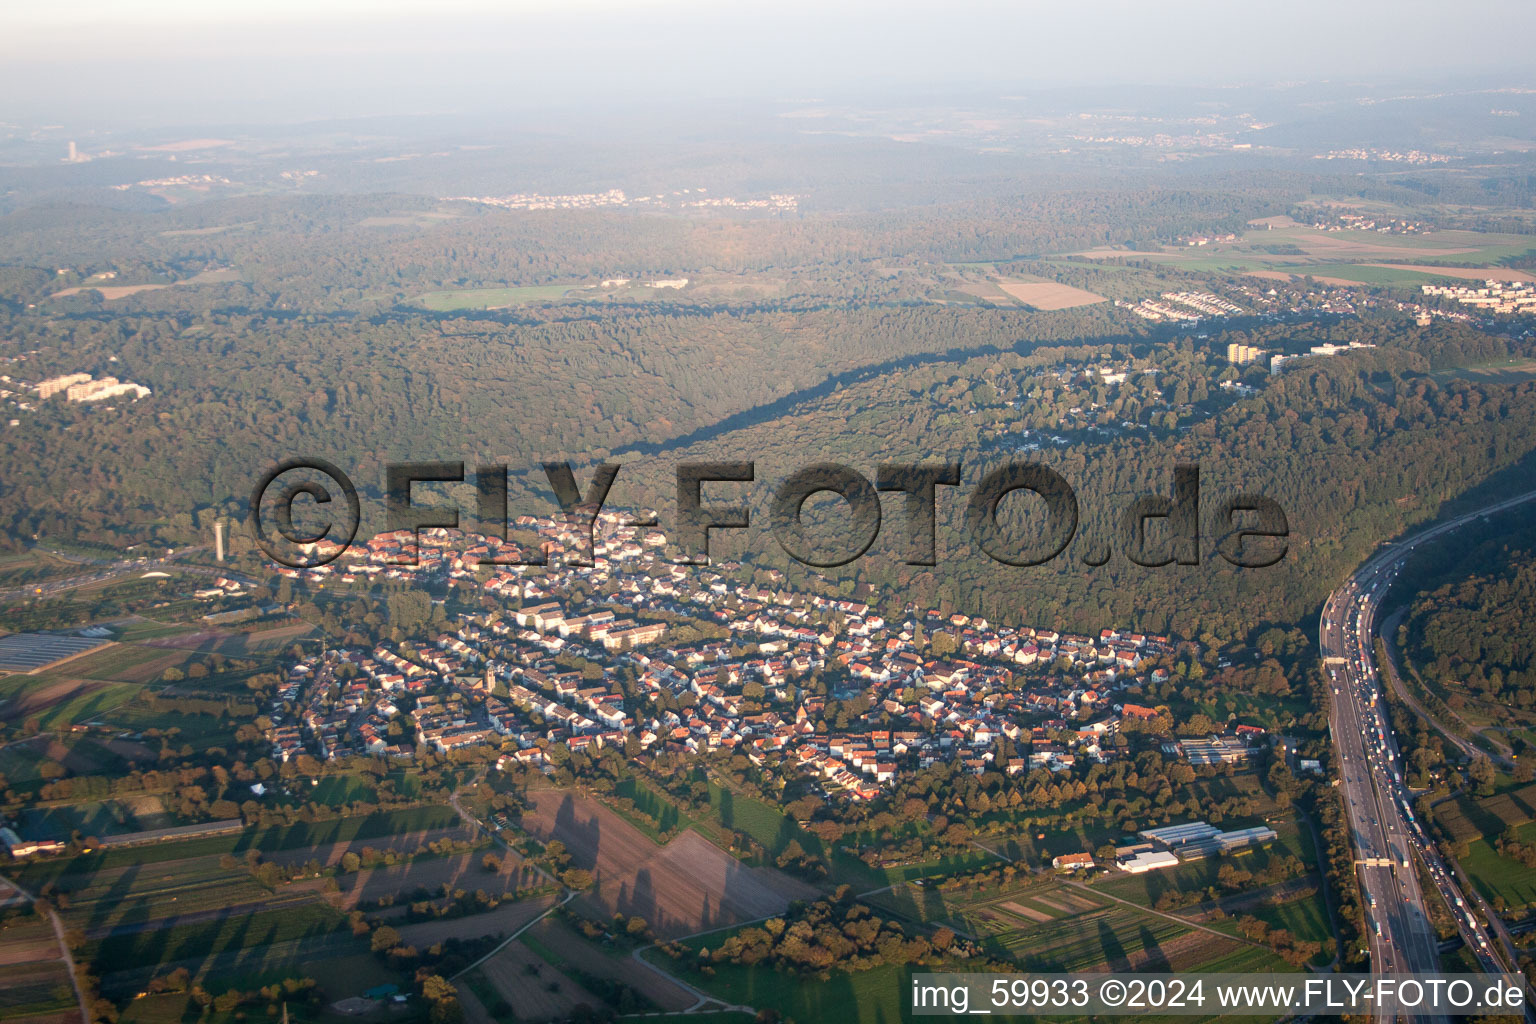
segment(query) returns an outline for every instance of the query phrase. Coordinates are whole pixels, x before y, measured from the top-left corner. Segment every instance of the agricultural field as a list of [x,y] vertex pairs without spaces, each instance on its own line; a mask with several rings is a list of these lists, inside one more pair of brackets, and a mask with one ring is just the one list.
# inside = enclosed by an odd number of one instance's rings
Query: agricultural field
[[1466,842],[1485,837],[1491,841],[1509,827],[1521,826],[1536,819],[1536,784],[1528,784],[1486,797],[1478,798],[1462,793],[1433,807],[1435,820],[1457,842]]
[[360,775],[331,775],[315,780],[317,784],[311,787],[304,795],[306,800],[330,806],[337,806],[359,801],[371,801],[376,799],[377,791],[370,781]]
[[146,845],[110,848],[67,858],[33,861],[16,870],[16,876],[23,885],[40,886],[50,883],[63,887],[65,878],[75,879],[70,885],[77,886],[80,879],[104,871],[224,854],[242,857],[251,849],[277,862],[285,853],[299,864],[314,858],[325,864],[337,863],[347,850],[369,844],[382,848],[386,843],[372,841],[388,838],[388,842],[423,846],[431,830],[459,828],[458,817],[450,807],[428,806],[298,825],[248,828],[239,832]]
[[437,312],[496,309],[529,302],[542,301],[555,301],[563,298],[575,286],[565,285],[541,285],[533,286],[468,289],[430,292],[415,297],[412,302],[420,307]]
[[[716,825],[747,834],[767,851],[769,865],[794,842],[809,856],[822,862],[828,873],[818,884],[829,887],[847,883],[863,890],[933,875],[947,874],[998,861],[997,855],[978,849],[968,849],[962,853],[882,866],[871,866],[855,854],[860,841],[857,835],[846,836],[836,847],[829,849],[823,841],[784,812],[755,797],[734,792],[709,781],[710,821],[697,823],[701,830]],[[913,827],[926,834],[926,823]]]
[[630,950],[603,945],[587,939],[559,917],[552,916],[541,921],[525,934],[524,941],[545,960],[557,966],[573,967],[586,974],[627,986],[662,1011],[681,1011],[692,1005],[696,999],[684,989],[641,964],[630,955]]
[[1074,308],[1108,301],[1105,297],[1086,290],[1055,282],[1044,281],[1036,282],[1000,279],[997,284],[1007,295],[1023,305],[1036,310],[1049,311]]
[[510,1009],[520,1021],[558,1020],[580,1002],[620,1013],[680,1012],[695,1004],[696,996],[631,957],[629,948],[606,946],[587,940],[556,914],[539,922],[461,980],[476,997],[473,1009],[466,1001],[466,1016],[472,1023],[483,1010],[486,1019],[507,1019]]
[[756,798],[731,791],[712,781],[707,785],[712,818],[725,828],[746,833],[774,857],[780,854],[791,841],[798,841],[807,852],[826,860],[818,837],[804,829],[784,811]]
[[417,295],[408,304],[434,311],[483,310],[502,309],[528,303],[564,301],[586,303],[652,303],[680,299],[690,302],[760,302],[784,297],[793,291],[794,283],[785,276],[745,272],[733,273],[717,271],[691,275],[683,288],[653,286],[655,277],[614,280],[606,283],[595,281],[523,286],[509,286],[440,290]]
[[928,969],[882,965],[858,973],[838,972],[807,985],[766,965],[713,964],[714,975],[706,977],[688,962],[674,962],[652,950],[642,954],[654,963],[729,1004],[775,1009],[786,1018],[799,1022],[830,1021],[845,1024],[878,1024],[910,1019],[907,1005],[911,976]]
[[474,996],[476,1005],[465,1000],[466,1017],[470,1022],[506,1019],[514,1012],[518,1019],[533,1022],[563,1020],[579,1005],[602,1006],[602,1000],[584,989],[547,962],[521,941],[509,944],[488,961],[460,979]]
[[[221,742],[214,737],[225,735],[215,716],[158,713],[138,700],[168,669],[179,668],[201,654],[219,654],[230,658],[251,659],[258,666],[269,665],[274,656],[312,628],[306,624],[291,624],[252,634],[189,630],[139,619],[126,627],[121,635],[138,637],[130,642],[120,641],[36,674],[0,676],[0,721],[35,722],[40,731],[54,731],[64,726],[84,724],[130,731],[178,729],[186,738]],[[208,675],[198,681],[198,690],[217,691],[222,688],[240,697],[247,696],[241,683],[250,670]]]
[[[57,938],[47,919],[33,912],[25,903],[10,906],[0,914],[0,964],[14,964],[53,959],[58,956]],[[0,882],[0,899],[9,900],[16,896],[15,890],[8,884]]]
[[[31,675],[8,675],[0,678],[0,720],[19,721],[34,717],[67,723],[73,720],[69,704],[89,698],[111,680],[137,684],[142,680],[128,679],[124,673],[143,658],[132,653],[143,649],[120,644],[87,654],[55,669]],[[127,691],[130,696],[137,688]]]
[[283,621],[280,625],[248,632],[217,629],[203,629],[183,630],[161,636],[149,637],[139,642],[143,647],[164,650],[183,650],[201,653],[217,653],[232,658],[275,657],[296,640],[303,638],[314,630],[309,623]]
[[1086,258],[1126,257],[1163,263],[1180,270],[1248,274],[1275,279],[1313,277],[1325,283],[1416,287],[1420,283],[1453,279],[1531,280],[1530,273],[1498,266],[1500,260],[1527,254],[1535,247],[1529,236],[1456,230],[1407,235],[1348,230],[1322,231],[1283,218],[1272,225],[1251,230],[1230,242],[1215,242],[1200,247],[1164,246],[1149,252],[1103,248],[1077,254]]
[[[1298,940],[1326,943],[1332,936],[1326,907],[1317,888],[1313,886],[1300,894],[1290,898],[1265,898],[1232,904],[1227,913],[1254,917],[1274,929],[1284,929]],[[1236,932],[1236,926],[1230,920],[1211,924],[1216,930]],[[1176,916],[1187,917],[1192,916],[1180,911]]]
[[[1228,951],[1229,944],[1208,933],[1193,931],[1166,919],[1150,917],[1122,905],[1069,911],[1052,920],[1024,927],[1008,926],[990,936],[986,946],[1030,969],[1070,972],[1103,968],[1113,971],[1137,970],[1160,971],[1191,969],[1208,958],[1208,950]],[[1049,903],[1064,908],[1072,905],[1056,898]]]
[[[464,217],[463,212],[451,209],[437,209],[435,210],[406,210],[367,216],[357,221],[357,226],[386,228],[393,227],[429,226]],[[229,228],[203,229],[213,231],[229,230]],[[245,225],[233,225],[230,227],[239,228]]]
[[[1494,840],[1507,829],[1501,828],[1488,836],[1474,839],[1467,843],[1467,853],[1459,858],[1460,865],[1487,899],[1497,905],[1501,901],[1512,913],[1536,906],[1536,869],[1514,859],[1498,855]],[[1536,843],[1536,822],[1528,822],[1512,827],[1520,842],[1527,845]]]
[[1494,280],[1512,282],[1527,282],[1536,281],[1536,276],[1527,271],[1495,266],[1470,268],[1423,264],[1404,264],[1379,263],[1367,265],[1394,271],[1416,272],[1430,274],[1437,277],[1447,277],[1467,281],[1481,281]]
[[82,931],[87,937],[103,939],[118,935],[126,935],[179,920],[184,923],[234,908],[254,908],[274,903],[312,903],[316,895],[312,887],[299,891],[276,894],[257,883],[243,865],[232,868],[221,867],[218,857],[200,857],[59,878],[56,889],[66,926]]
[[662,847],[613,811],[591,799],[562,791],[531,792],[534,808],[523,816],[522,826],[542,842],[559,839],[571,855],[575,866],[594,872],[595,886],[583,899],[610,914],[640,915],[660,934],[675,936],[781,913],[792,899],[814,898],[816,890],[777,871],[745,866],[697,833],[687,830]]
[[948,887],[902,885],[864,900],[877,908],[930,925],[944,925],[983,944],[993,954],[1016,962],[1021,968],[1046,971],[1111,970],[1191,970],[1241,953],[1246,946],[1267,961],[1279,961],[1266,949],[1258,949],[1234,935],[1115,901],[1082,886],[1036,877],[979,890]]
[[423,948],[454,938],[467,939],[490,935],[510,935],[543,913],[554,904],[556,896],[549,895],[516,902],[510,902],[489,911],[464,917],[408,923],[398,922],[394,924],[404,943]]
[[313,902],[306,905],[221,915],[209,920],[164,926],[88,940],[79,954],[102,980],[103,988],[127,990],[147,979],[149,973],[186,966],[196,977],[234,972],[253,973],[291,968],[299,970],[317,950],[357,949],[361,942],[352,935],[344,916],[328,906]]
[[105,285],[88,281],[84,285],[65,288],[51,294],[49,298],[65,298],[90,292],[97,292],[104,301],[112,301],[144,292],[174,287],[224,283],[240,279],[238,273],[228,269],[205,271],[183,280],[110,285]]
[[79,1017],[78,1004],[67,967],[61,959],[0,965],[0,1020],[13,1020],[67,1011],[72,1021]]
[[116,640],[121,643],[139,643],[150,640],[162,639],[194,631],[194,626],[178,623],[168,623],[142,617],[134,616],[120,622],[114,626]]
[[1025,876],[1014,882],[978,889],[940,884],[903,883],[863,898],[869,904],[907,919],[930,925],[944,925],[978,940],[1107,907],[1109,902],[1074,887],[1068,887],[1048,877],[1032,878]]
[[[464,826],[441,827],[455,815],[449,808],[429,808],[278,829],[250,829],[238,834],[114,850],[25,866],[20,872],[28,884],[47,888],[59,905],[66,927],[85,938],[80,955],[101,979],[104,990],[117,995],[137,991],[155,974],[186,966],[194,979],[217,978],[219,984],[258,984],[292,975],[318,977],[319,964],[356,960],[346,975],[330,975],[329,998],[355,995],[370,984],[401,980],[368,953],[367,939],[354,936],[345,913],[365,892],[404,897],[398,907],[382,911],[407,943],[424,949],[446,940],[510,934],[551,907],[553,895],[508,903],[480,914],[416,922],[404,921],[407,898],[439,899],[450,889],[506,896],[534,878],[527,864],[515,855],[502,854],[502,868],[492,873],[482,864],[483,851],[437,856],[423,850],[431,840],[471,838]],[[242,854],[261,849],[272,863],[294,865],[317,863],[323,871],[366,846],[423,852],[412,863],[340,874],[336,878],[304,877],[271,888],[255,879]],[[9,947],[0,931],[0,962]]]
[[[43,781],[43,771],[52,762],[78,774],[124,773],[130,766],[129,761],[144,756],[142,746],[126,741],[102,739],[99,735],[89,737],[76,735],[61,739],[52,733],[12,742],[0,747],[0,772],[12,788],[26,787]],[[68,838],[67,829],[61,837]]]
[[397,902],[427,898],[417,893],[428,892],[434,898],[440,897],[445,887],[503,897],[522,889],[538,886],[543,881],[538,872],[515,853],[502,850],[494,851],[501,867],[494,873],[485,869],[483,859],[488,850],[481,849],[444,856],[420,857],[410,863],[364,868],[339,878],[341,907],[348,910],[360,903],[367,904],[386,896],[394,896]]
[[[79,1017],[78,1004],[71,978],[53,927],[47,919],[34,913],[27,905],[13,905],[0,912],[0,1020],[54,1021],[55,1017],[62,1023],[77,1024]],[[0,882],[0,900],[14,896],[14,890]]]
[[[1504,383],[1516,383],[1522,381],[1536,379],[1536,360],[1521,358],[1509,358],[1496,361],[1433,371],[1429,374],[1442,383],[1448,380],[1458,378],[1493,384]],[[1528,735],[1525,739],[1529,743],[1531,739]]]
[[[310,859],[318,859],[324,866],[336,866],[347,852],[354,852],[360,855],[368,848],[383,852],[417,853],[424,850],[433,842],[441,840],[466,841],[473,838],[470,830],[461,824],[456,822],[428,828],[404,828],[394,833],[383,833],[372,827],[359,834],[314,846],[300,844],[290,847],[262,849],[263,860],[286,865],[306,864]],[[435,816],[421,820],[437,820]],[[366,820],[353,818],[344,820]]]

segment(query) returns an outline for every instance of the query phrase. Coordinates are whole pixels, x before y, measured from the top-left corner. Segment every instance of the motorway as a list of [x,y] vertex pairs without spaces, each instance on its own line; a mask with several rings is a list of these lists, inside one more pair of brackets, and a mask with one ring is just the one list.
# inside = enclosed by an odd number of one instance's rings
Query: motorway
[[1413,860],[1418,857],[1455,918],[1462,937],[1486,973],[1505,973],[1487,930],[1473,911],[1474,905],[1489,913],[1475,893],[1467,895],[1412,812],[1412,794],[1403,784],[1401,756],[1389,722],[1373,645],[1382,601],[1393,578],[1416,548],[1476,519],[1536,499],[1534,491],[1440,523],[1404,541],[1386,545],[1354,573],[1325,603],[1321,615],[1319,638],[1330,679],[1331,706],[1330,729],[1339,757],[1339,778],[1352,831],[1368,925],[1369,947],[1373,972],[1429,975],[1439,971],[1438,944]]
[[155,558],[95,559],[44,549],[45,554],[92,569],[76,576],[54,578],[7,589],[0,589],[0,602],[50,597],[87,586],[99,586],[151,572],[171,572],[204,576],[213,578],[221,576],[251,585],[259,581],[230,570],[181,562],[181,557],[202,547],[190,547],[168,552],[165,556]]

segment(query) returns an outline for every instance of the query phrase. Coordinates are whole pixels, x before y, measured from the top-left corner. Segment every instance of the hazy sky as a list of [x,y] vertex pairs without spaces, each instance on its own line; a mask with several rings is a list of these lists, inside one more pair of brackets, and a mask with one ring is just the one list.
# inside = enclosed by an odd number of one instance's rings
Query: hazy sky
[[528,107],[593,101],[678,103],[718,96],[797,98],[852,92],[1000,89],[1091,83],[1238,83],[1321,78],[1427,80],[1450,74],[1529,75],[1536,9],[1532,0],[1300,0],[1262,5],[1242,0],[1113,0],[1066,2],[775,2],[480,0],[265,0],[256,4],[212,0],[51,0],[45,3],[0,2],[0,119],[121,114],[146,120],[259,119]]

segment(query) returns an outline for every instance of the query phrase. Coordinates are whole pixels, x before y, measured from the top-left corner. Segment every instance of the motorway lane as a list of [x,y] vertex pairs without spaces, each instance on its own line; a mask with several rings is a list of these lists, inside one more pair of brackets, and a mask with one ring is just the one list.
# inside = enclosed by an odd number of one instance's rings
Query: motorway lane
[[1369,928],[1368,936],[1373,969],[1380,973],[1437,973],[1438,945],[1413,863],[1416,855],[1422,859],[1439,892],[1456,916],[1459,930],[1485,972],[1503,972],[1487,931],[1473,914],[1461,887],[1411,812],[1411,794],[1402,783],[1402,760],[1388,721],[1373,647],[1381,601],[1392,578],[1416,548],[1475,519],[1535,499],[1535,491],[1449,520],[1398,544],[1387,545],[1356,571],[1325,603],[1318,631],[1330,678],[1331,707],[1330,728],[1339,756],[1339,773],[1355,846]]

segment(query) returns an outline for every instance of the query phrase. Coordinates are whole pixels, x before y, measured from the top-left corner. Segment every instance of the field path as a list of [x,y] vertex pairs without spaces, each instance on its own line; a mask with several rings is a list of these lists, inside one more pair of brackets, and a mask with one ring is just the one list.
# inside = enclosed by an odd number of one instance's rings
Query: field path
[[720,1012],[737,1011],[755,1014],[757,1009],[746,1006],[729,1006],[655,964],[645,958],[642,953],[653,947],[647,946],[636,949],[632,954],[632,959],[638,964],[695,997],[696,1003],[678,1012],[686,1014],[699,1012],[706,1007],[718,1007]]
[[45,914],[52,926],[58,943],[62,959],[69,973],[70,981],[78,1002],[81,1018],[81,1024],[91,1024],[92,1017],[83,991],[79,984],[76,969],[76,965],[65,938],[65,932],[61,919],[52,907],[40,901],[30,892],[11,879],[7,879],[11,886],[19,893],[30,901],[36,911]]
[[495,845],[518,858],[520,862],[526,864],[550,884],[563,887],[561,883],[535,861],[525,857],[501,836],[498,830],[485,825],[461,803],[459,792],[455,791],[450,797],[450,804],[470,831],[471,838],[476,838],[482,834],[489,836]]
[[551,913],[558,907],[570,902],[578,894],[573,890],[569,890],[561,900],[554,902],[541,913],[516,930],[488,953],[459,971],[452,978],[456,978],[481,965],[490,959]]
[[[631,955],[634,960],[695,996],[698,1002],[681,1013],[696,1013],[710,1004],[716,1004],[708,1012],[735,1012],[755,1014],[759,1011],[754,1007],[742,1004],[732,1005],[725,1004],[717,997],[713,997],[682,980],[658,965],[644,958],[643,953],[655,947],[655,943],[635,949]],[[680,937],[677,941],[683,941],[737,928],[743,928],[766,921],[769,916],[753,920],[714,927]]]

